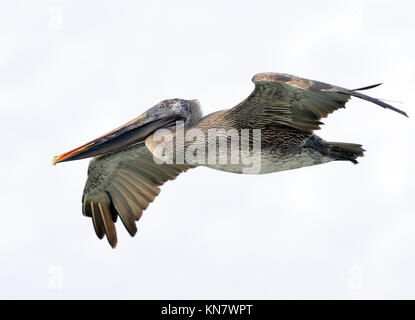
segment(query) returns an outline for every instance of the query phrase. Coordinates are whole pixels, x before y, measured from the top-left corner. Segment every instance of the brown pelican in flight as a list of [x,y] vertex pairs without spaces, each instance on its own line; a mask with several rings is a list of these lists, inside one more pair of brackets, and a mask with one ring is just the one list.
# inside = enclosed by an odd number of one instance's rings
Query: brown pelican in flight
[[[118,216],[132,237],[137,231],[135,221],[140,219],[142,213],[160,192],[159,187],[167,181],[174,179],[182,172],[200,165],[236,173],[268,173],[324,163],[335,160],[347,160],[357,164],[356,158],[363,156],[363,150],[360,144],[333,142],[328,142],[315,135],[312,131],[320,129],[320,120],[339,108],[343,108],[352,95],[407,116],[405,112],[391,106],[382,101],[363,94],[357,91],[373,88],[377,85],[351,90],[320,82],[278,73],[259,73],[252,78],[256,88],[246,99],[233,108],[216,112],[203,117],[197,100],[170,99],[162,101],[128,123],[88,143],[54,158],[53,164],[61,162],[94,157],[89,164],[87,180],[82,199],[82,211],[85,216],[91,217],[97,235],[101,240],[105,234],[111,246],[115,247],[117,243],[115,224]],[[240,154],[234,160],[244,156],[243,145],[259,146],[260,153],[255,156],[261,165],[253,172],[244,171],[250,164],[220,159],[216,152],[216,146],[225,141],[225,155],[230,155],[232,141],[226,133],[232,131],[237,132],[236,141],[236,148]],[[211,144],[210,129],[217,129],[219,139],[214,142],[215,150],[213,157],[208,159],[209,151],[206,147],[206,140]],[[164,154],[167,154],[165,147],[167,141],[174,142],[173,153],[161,159],[159,146],[163,145]],[[180,125],[186,135],[182,143],[183,151],[178,151],[179,140],[177,134]],[[255,142],[252,131],[243,136],[242,131],[260,130],[260,140]],[[169,130],[171,136],[162,139],[156,134],[161,130]],[[199,154],[198,162],[192,157],[184,157],[189,149],[191,155]],[[192,139],[186,138],[189,132],[196,132]],[[204,141],[196,138],[201,135],[208,138]],[[248,149],[246,156],[254,154]]]

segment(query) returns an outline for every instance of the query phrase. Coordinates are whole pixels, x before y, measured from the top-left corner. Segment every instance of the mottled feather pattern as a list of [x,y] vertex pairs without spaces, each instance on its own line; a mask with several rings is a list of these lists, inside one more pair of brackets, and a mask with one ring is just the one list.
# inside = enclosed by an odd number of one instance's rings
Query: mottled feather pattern
[[[349,100],[350,96],[357,97],[361,99],[366,100],[387,109],[390,109],[403,115],[408,116],[405,112],[390,105],[378,99],[373,98],[356,91],[365,90],[381,85],[377,84],[352,90],[329,84],[313,80],[305,79],[287,74],[277,73],[261,73],[254,76],[252,80],[255,84],[261,83],[265,83],[266,86],[271,86],[277,84],[285,84],[290,87],[299,89],[306,93],[314,92],[321,98],[329,102],[329,100],[335,100],[343,106],[339,106],[344,108],[344,104]],[[303,100],[307,106],[308,99]],[[332,112],[338,108],[332,109],[327,110]],[[341,94],[348,98],[341,98]]]
[[260,125],[265,122],[268,123],[277,123],[299,129],[310,133],[314,130],[320,129],[322,122],[318,121],[339,108],[344,108],[345,103],[349,100],[350,96],[341,93],[322,91],[329,90],[334,87],[323,83],[291,76],[285,74],[263,73],[252,77],[255,84],[255,89],[247,99],[229,111],[230,117],[238,117],[241,123],[246,123],[252,126]]
[[116,247],[117,239],[114,223],[118,216],[131,236],[133,236],[138,232],[135,222],[141,218],[143,212],[160,192],[159,187],[167,181],[174,179],[182,172],[186,171],[190,167],[171,164],[156,165],[153,160],[153,156],[142,142],[117,151],[95,158],[90,163],[88,173],[89,173],[82,200],[83,204],[83,214],[92,218],[93,224],[97,235],[101,240],[105,234],[112,247]]

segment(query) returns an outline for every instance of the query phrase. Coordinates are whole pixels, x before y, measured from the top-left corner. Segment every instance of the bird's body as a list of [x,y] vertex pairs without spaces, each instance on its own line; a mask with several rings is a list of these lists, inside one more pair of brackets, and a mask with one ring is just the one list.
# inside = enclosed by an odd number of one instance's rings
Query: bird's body
[[[260,146],[258,154],[260,157],[256,161],[261,165],[251,170],[244,170],[252,167],[252,161],[244,164],[242,158],[252,158],[255,156],[251,150],[254,142],[251,130],[246,128],[247,132],[247,137],[241,136],[241,129],[234,125],[227,123],[220,123],[215,116],[215,121],[209,121],[210,115],[190,128],[184,128],[184,134],[194,129],[201,130],[204,139],[195,142],[184,141],[184,153],[191,146],[196,143],[200,149],[205,148],[204,157],[195,165],[204,166],[218,170],[241,174],[263,174],[292,169],[324,163],[336,159],[325,154],[315,146],[311,146],[310,141],[315,141],[320,147],[324,147],[324,141],[315,135],[311,135],[303,132],[297,129],[282,125],[278,125],[261,128],[261,135],[259,140]],[[209,161],[208,153],[209,141],[213,141],[212,145],[219,149],[221,140],[226,142],[226,155],[222,162],[220,158],[220,152],[216,152],[216,156],[213,161]],[[156,148],[164,143],[155,140],[152,134],[145,141],[147,149],[156,157]],[[176,140],[175,127],[171,127],[172,136],[171,136],[173,148],[172,157],[169,162],[177,163]],[[217,133],[214,140],[208,140],[209,135],[208,130],[215,127]],[[233,132],[237,133],[236,141],[240,143],[232,150],[232,140],[234,137]],[[182,155],[183,163],[193,167],[195,163],[186,161],[188,157]],[[242,142],[244,138],[248,139],[245,143],[251,147],[246,150],[242,149]],[[233,152],[236,156],[238,160],[232,163],[232,156]]]
[[88,177],[82,201],[84,215],[92,217],[96,234],[101,238],[106,234],[110,244],[114,247],[117,241],[114,223],[119,216],[130,234],[134,236],[136,229],[135,221],[141,217],[142,213],[158,194],[160,185],[177,177],[180,173],[197,166],[203,166],[232,173],[253,174],[262,174],[320,164],[335,160],[347,160],[357,164],[356,158],[362,156],[364,151],[359,144],[327,142],[313,133],[319,128],[321,118],[344,106],[351,96],[355,96],[403,114],[405,113],[383,102],[357,92],[374,86],[352,90],[284,74],[263,73],[254,76],[255,89],[249,97],[233,108],[216,112],[203,117],[198,102],[194,100],[172,99],[163,101],[142,115],[123,126],[89,143],[55,158],[55,162],[79,159],[95,156],[88,169]]

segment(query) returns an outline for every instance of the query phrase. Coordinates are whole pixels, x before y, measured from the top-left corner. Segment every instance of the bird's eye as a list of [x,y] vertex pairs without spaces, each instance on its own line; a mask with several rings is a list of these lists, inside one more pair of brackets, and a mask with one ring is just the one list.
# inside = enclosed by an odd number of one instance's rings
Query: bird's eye
[[159,109],[165,108],[165,105],[161,103],[162,104],[158,104],[157,107]]

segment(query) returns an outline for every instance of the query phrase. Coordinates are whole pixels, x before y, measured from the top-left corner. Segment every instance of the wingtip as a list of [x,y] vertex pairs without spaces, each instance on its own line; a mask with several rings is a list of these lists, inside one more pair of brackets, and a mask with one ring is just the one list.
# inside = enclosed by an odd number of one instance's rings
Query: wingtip
[[110,245],[112,249],[116,249],[117,243],[117,241],[113,242],[109,242]]
[[371,89],[379,86],[383,84],[383,82],[379,83],[376,84],[372,85],[371,85],[364,87],[359,88],[351,90],[352,91],[359,91]]
[[112,249],[116,249],[118,242],[117,236],[115,235],[110,235],[106,234],[106,238],[108,242],[108,243],[111,247]]
[[390,105],[390,109],[408,118],[409,118],[409,115],[404,111],[391,106]]
[[338,93],[347,94],[376,104],[386,109],[388,109],[396,112],[404,116],[409,118],[408,114],[404,111],[393,106],[381,100],[356,91],[354,90],[340,89],[342,90],[337,91]]

